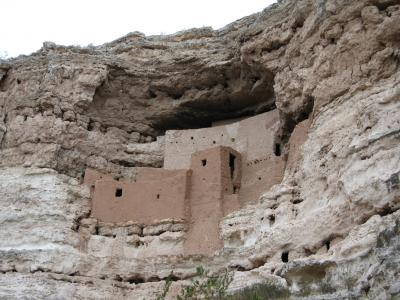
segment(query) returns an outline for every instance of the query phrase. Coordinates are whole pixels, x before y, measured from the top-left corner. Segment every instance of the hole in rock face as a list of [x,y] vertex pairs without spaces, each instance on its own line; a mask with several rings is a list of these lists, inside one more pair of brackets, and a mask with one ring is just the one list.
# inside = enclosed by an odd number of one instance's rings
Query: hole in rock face
[[149,89],[148,92],[149,97],[153,99],[157,97],[157,95],[153,90]]
[[274,148],[274,152],[275,156],[281,156],[281,145],[279,143],[275,143]]
[[17,84],[21,84],[21,80],[19,79],[17,79]]
[[330,248],[330,241],[329,240],[325,242],[325,245],[327,252]]
[[146,281],[142,278],[138,276],[136,277],[132,277],[127,280],[128,283],[133,284],[140,284],[145,282]]
[[117,188],[115,192],[115,196],[118,197],[122,197],[123,191],[122,193],[122,188]]
[[160,199],[160,194],[157,194],[156,197],[158,199]]
[[201,160],[201,162],[202,166],[206,166],[207,165],[207,161],[208,160],[205,159]]
[[286,262],[285,263],[289,261],[289,252],[286,251],[282,253],[281,256],[282,262]]
[[268,217],[269,221],[269,225],[272,226],[275,222],[275,215],[271,215],[269,216]]
[[89,131],[93,131],[94,129],[93,122],[89,122],[87,129]]

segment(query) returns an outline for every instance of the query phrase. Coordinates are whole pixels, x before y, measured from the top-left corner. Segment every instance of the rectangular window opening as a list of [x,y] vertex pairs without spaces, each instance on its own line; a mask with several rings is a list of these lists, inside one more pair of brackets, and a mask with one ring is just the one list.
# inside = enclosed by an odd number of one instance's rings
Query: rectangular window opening
[[231,179],[233,179],[235,172],[236,156],[230,153],[229,156],[229,161],[230,173]]
[[122,188],[116,188],[115,195],[117,197],[122,197]]
[[282,262],[286,262],[285,263],[289,261],[289,253],[287,250],[285,253],[284,251],[281,255]]
[[201,160],[201,162],[202,166],[206,166],[207,162],[207,161],[208,160],[205,159]]

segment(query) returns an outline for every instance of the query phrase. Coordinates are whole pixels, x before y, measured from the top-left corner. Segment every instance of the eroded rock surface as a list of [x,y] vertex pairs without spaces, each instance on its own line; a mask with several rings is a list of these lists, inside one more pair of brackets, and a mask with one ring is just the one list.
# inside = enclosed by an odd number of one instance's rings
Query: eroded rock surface
[[[0,298],[19,299],[26,297],[67,299],[154,298],[163,288],[165,279],[172,274],[175,281],[168,297],[173,298],[180,286],[195,275],[196,266],[201,265],[215,273],[229,266],[235,273],[230,292],[263,285],[274,292],[275,298],[338,299],[359,298],[388,299],[399,297],[400,147],[400,2],[396,0],[328,1],[309,0],[295,1],[287,0],[233,23],[218,31],[207,28],[191,30],[168,36],[146,37],[139,33],[132,33],[116,41],[95,48],[74,48],[47,43],[36,53],[0,63]],[[230,214],[220,224],[224,248],[213,257],[173,255],[182,247],[185,226],[174,219],[147,227],[140,224],[101,224],[90,218],[89,190],[79,183],[86,166],[110,174],[116,178],[134,178],[138,166],[162,167],[165,130],[207,127],[214,121],[257,114],[272,109],[279,110],[280,125],[275,134],[277,148],[287,160],[283,182],[268,189],[257,203]]]

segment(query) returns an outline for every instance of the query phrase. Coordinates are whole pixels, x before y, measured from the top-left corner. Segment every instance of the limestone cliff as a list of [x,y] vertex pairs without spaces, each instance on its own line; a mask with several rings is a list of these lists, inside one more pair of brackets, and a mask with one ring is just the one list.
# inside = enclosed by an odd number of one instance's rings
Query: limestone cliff
[[[201,265],[215,273],[227,267],[235,271],[230,293],[261,284],[273,291],[276,298],[307,299],[397,299],[400,295],[400,239],[400,4],[400,0],[283,0],[257,14],[241,19],[217,31],[207,28],[189,30],[172,35],[147,37],[136,32],[99,47],[83,48],[59,46],[48,42],[37,53],[0,62],[0,299],[153,299],[163,288],[165,279],[173,273],[174,280],[169,297],[194,275],[196,266]],[[165,249],[178,249],[182,244],[184,225],[173,221],[140,228],[132,224],[93,224],[91,219],[89,190],[81,184],[81,177],[87,166],[119,178],[132,179],[137,167],[162,167],[165,130],[206,127],[218,120],[250,116],[274,109],[278,109],[280,122],[275,134],[275,142],[287,162],[283,181],[265,192],[255,203],[228,215],[220,224],[224,248],[213,257],[171,255]],[[306,137],[293,152],[292,142],[306,133]],[[128,247],[132,256],[123,255]]]

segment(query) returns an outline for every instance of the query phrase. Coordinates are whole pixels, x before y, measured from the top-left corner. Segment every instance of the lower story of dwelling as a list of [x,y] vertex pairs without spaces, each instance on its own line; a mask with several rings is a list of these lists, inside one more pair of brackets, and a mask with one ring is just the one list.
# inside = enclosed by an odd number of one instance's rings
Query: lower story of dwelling
[[89,218],[80,220],[80,251],[85,252],[96,257],[108,257],[141,258],[154,257],[166,255],[184,255],[184,243],[187,230],[187,224],[184,220],[174,219],[168,219],[149,225],[140,224],[131,221],[127,222],[111,223],[101,222],[94,218]]

